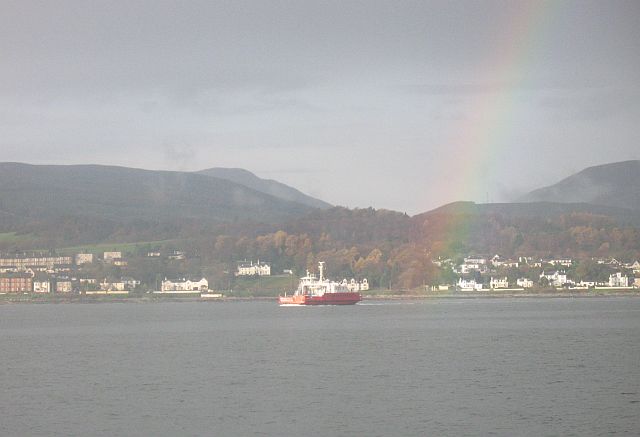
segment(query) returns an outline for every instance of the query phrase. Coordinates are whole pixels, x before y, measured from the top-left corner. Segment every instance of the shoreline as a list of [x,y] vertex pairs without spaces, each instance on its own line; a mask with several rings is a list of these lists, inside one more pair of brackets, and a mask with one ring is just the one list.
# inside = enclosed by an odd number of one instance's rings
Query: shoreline
[[[154,296],[83,296],[79,295],[67,296],[53,295],[49,296],[35,295],[1,295],[0,300],[0,305],[17,304],[63,304],[80,303],[84,304],[99,303],[140,303],[138,304],[169,302],[236,302],[277,301],[277,296],[249,296],[241,297],[231,296],[216,298],[205,298],[194,296],[183,297],[171,296],[158,297]],[[631,290],[618,291],[610,290],[605,291],[551,292],[511,293],[445,293],[423,294],[373,294],[363,295],[362,301],[407,301],[449,299],[506,299],[510,298],[527,299],[537,298],[547,299],[570,298],[609,298],[640,297],[640,288]]]

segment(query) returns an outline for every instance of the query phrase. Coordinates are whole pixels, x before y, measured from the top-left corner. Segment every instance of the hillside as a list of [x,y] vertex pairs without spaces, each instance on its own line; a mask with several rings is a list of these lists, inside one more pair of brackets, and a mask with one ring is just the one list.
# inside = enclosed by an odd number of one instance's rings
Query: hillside
[[191,173],[146,170],[94,165],[59,166],[0,163],[0,232],[12,231],[31,232],[36,230],[44,234],[55,234],[63,223],[75,223],[69,232],[82,232],[83,228],[89,228],[85,234],[98,233],[91,241],[98,241],[109,237],[108,232],[114,232],[120,236],[156,228],[159,232],[151,232],[147,237],[164,237],[182,233],[185,227],[200,227],[205,224],[236,222],[274,223],[301,216],[311,210],[307,206],[273,197],[227,180]]
[[620,225],[627,225],[640,226],[640,211],[620,207],[599,205],[583,203],[558,203],[557,202],[543,202],[501,203],[485,204],[479,204],[472,202],[455,202],[415,216],[414,219],[419,220],[432,216],[445,215],[450,215],[474,217],[489,216],[499,216],[511,219],[522,219],[531,218],[546,220],[556,219],[564,215],[577,214],[585,214],[610,218]]
[[328,203],[305,194],[294,188],[274,180],[260,178],[254,174],[246,170],[237,168],[212,168],[196,172],[200,174],[227,180],[247,187],[260,192],[285,200],[295,202],[315,208],[325,209],[332,207]]
[[518,199],[519,202],[547,202],[570,203],[585,203],[630,209],[640,210],[640,160],[634,160],[590,167],[555,184],[544,188],[538,189]]

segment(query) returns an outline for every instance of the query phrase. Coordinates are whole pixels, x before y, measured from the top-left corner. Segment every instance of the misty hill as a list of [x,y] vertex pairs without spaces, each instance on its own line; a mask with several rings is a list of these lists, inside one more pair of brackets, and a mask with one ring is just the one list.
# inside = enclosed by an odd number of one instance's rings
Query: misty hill
[[[76,227],[94,227],[96,223],[136,225],[140,228],[169,224],[180,225],[166,230],[177,232],[188,223],[193,225],[244,221],[272,223],[299,217],[312,209],[301,204],[280,199],[227,180],[192,173],[142,170],[129,168],[93,165],[77,165],[65,166],[0,163],[0,231],[13,230],[18,226],[22,229],[30,223],[35,224],[46,231],[56,231],[52,227],[64,217],[67,223],[72,216],[77,222]],[[122,232],[122,225],[111,227],[118,232]]]
[[263,179],[246,170],[237,168],[212,168],[196,172],[199,174],[210,176],[231,181],[235,183],[240,184],[257,191],[285,200],[295,202],[315,208],[325,209],[332,207],[328,203],[305,194],[294,188],[274,180],[268,179]]
[[418,220],[438,215],[447,215],[475,217],[480,216],[498,216],[513,219],[535,218],[548,220],[571,214],[589,214],[595,216],[607,217],[621,224],[640,225],[640,211],[623,208],[583,203],[565,203],[543,202],[478,204],[474,202],[454,202],[413,217]]
[[518,202],[547,202],[570,203],[585,203],[631,209],[640,210],[640,161],[634,160],[590,167],[551,186],[535,190],[519,199]]

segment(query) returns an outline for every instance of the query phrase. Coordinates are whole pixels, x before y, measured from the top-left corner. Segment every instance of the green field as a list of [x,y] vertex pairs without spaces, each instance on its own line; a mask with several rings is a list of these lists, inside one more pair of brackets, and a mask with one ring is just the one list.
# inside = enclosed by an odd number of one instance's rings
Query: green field
[[277,296],[286,292],[291,293],[298,286],[298,279],[293,276],[270,276],[270,277],[240,278],[234,278],[232,285],[232,292],[225,291],[225,296],[234,296],[241,297],[252,296],[256,297],[269,296]]
[[182,240],[161,240],[157,241],[140,242],[126,243],[110,243],[90,244],[61,248],[56,251],[61,254],[87,253],[100,254],[106,251],[118,251],[123,253],[123,255],[129,255],[134,254],[140,250],[149,251],[154,249],[164,244],[179,242]]
[[0,233],[0,244],[7,243],[9,244],[14,243],[19,243],[31,240],[33,238],[28,234],[17,234],[14,232],[8,232],[4,233]]

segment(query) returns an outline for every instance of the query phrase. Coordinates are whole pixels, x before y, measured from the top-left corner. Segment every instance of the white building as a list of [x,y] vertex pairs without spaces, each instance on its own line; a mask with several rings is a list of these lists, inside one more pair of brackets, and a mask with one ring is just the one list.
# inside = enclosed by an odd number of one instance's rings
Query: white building
[[91,253],[79,253],[75,255],[75,264],[78,265],[89,264],[93,263],[93,254]]
[[564,272],[557,271],[552,274],[547,274],[543,271],[540,276],[540,279],[546,278],[551,286],[558,287],[562,287],[568,283],[567,276]]
[[168,259],[173,260],[182,260],[186,259],[186,255],[184,251],[182,251],[174,250],[169,256],[168,254]]
[[133,278],[131,277],[122,277],[121,280],[125,285],[126,288],[130,290],[134,289],[141,284],[141,281]]
[[239,262],[237,268],[236,276],[271,276],[271,268],[269,264],[262,262],[262,263],[258,260],[257,264],[252,261],[248,262],[247,261]]
[[166,279],[162,281],[161,290],[163,292],[190,292],[207,291],[209,288],[207,279],[203,278],[198,281],[183,278],[174,280],[170,280]]
[[621,272],[618,272],[609,276],[609,286],[612,287],[623,287],[625,288],[629,286],[628,276],[623,276]]
[[104,252],[103,255],[103,260],[106,262],[113,262],[114,260],[121,259],[123,254],[119,251],[111,251],[109,252]]
[[476,283],[475,279],[468,279],[460,278],[457,284],[457,288],[458,288],[463,291],[474,291],[472,290],[478,291],[482,290],[482,284],[480,283]]
[[525,278],[518,278],[516,282],[516,283],[519,287],[526,288],[532,288],[533,286],[533,281],[529,279]]
[[547,262],[550,264],[555,266],[562,265],[560,266],[570,267],[572,264],[572,260],[568,258],[555,258],[557,259],[552,259]]
[[508,278],[507,277],[501,278],[494,278],[492,277],[490,281],[490,288],[494,289],[503,288],[508,288],[509,286]]
[[69,280],[57,280],[56,283],[56,292],[59,293],[68,293],[72,291],[72,282]]
[[465,262],[465,263],[460,265],[460,269],[459,269],[461,274],[467,274],[476,271],[483,273],[486,271],[486,266],[485,264],[475,263],[469,263]]
[[107,282],[106,279],[101,283],[100,284],[100,290],[105,291],[125,291],[127,288],[124,282],[120,281],[114,282]]
[[366,278],[359,282],[352,278],[349,282],[347,279],[343,279],[343,280],[340,285],[345,287],[350,291],[365,291],[369,290],[369,286],[368,282]]
[[33,283],[33,291],[36,293],[50,293],[51,291],[51,282],[48,280],[34,280]]
[[486,264],[486,262],[487,262],[485,258],[477,257],[465,257],[464,259],[464,263],[469,264]]

